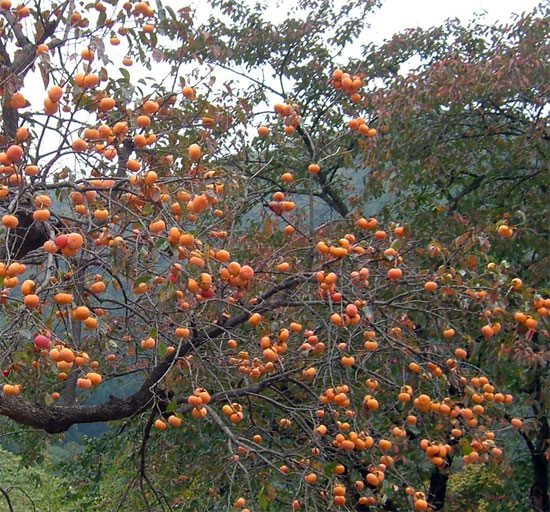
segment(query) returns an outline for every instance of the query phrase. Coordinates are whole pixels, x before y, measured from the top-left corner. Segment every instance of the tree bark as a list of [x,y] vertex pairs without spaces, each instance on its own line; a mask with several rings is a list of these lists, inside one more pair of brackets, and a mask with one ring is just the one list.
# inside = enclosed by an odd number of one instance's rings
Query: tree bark
[[543,386],[541,379],[541,367],[536,369],[530,391],[533,396],[533,402],[532,407],[536,420],[536,437],[534,443],[526,433],[520,430],[520,433],[524,439],[530,454],[532,462],[533,476],[533,482],[529,494],[532,507],[534,512],[550,512],[549,481],[549,464],[546,454],[550,447],[550,429],[544,405],[541,398]]
[[430,475],[430,486],[428,496],[428,500],[435,510],[440,510],[444,509],[448,477],[448,474],[435,467]]
[[549,447],[548,442],[550,435],[548,420],[545,415],[541,415],[538,420],[537,436],[535,446],[531,443],[527,443],[530,452],[533,468],[533,483],[529,493],[532,506],[534,512],[550,512],[549,483],[549,464],[546,455],[546,451]]
[[530,498],[534,512],[550,512],[550,505],[548,493],[548,462],[544,453],[532,453],[531,455],[533,467],[533,484],[530,490]]
[[[176,358],[180,358],[224,333],[229,329],[246,322],[252,312],[265,313],[286,305],[288,301],[284,299],[268,302],[267,299],[280,292],[312,279],[312,276],[298,276],[289,278],[274,286],[259,296],[256,304],[248,311],[243,311],[230,317],[221,326],[214,326],[201,332],[196,332],[191,340],[180,344],[178,349],[164,357],[151,371],[139,389],[131,396],[122,398],[111,396],[108,401],[97,405],[56,405],[48,406],[32,403],[19,397],[0,395],[0,415],[6,416],[19,423],[43,430],[51,434],[64,432],[74,424],[101,422],[123,419],[144,411],[152,404],[158,384],[171,369]],[[267,379],[250,388],[257,392],[274,382],[289,377],[294,371],[276,375],[271,379]],[[230,392],[221,391],[218,400],[226,399]]]

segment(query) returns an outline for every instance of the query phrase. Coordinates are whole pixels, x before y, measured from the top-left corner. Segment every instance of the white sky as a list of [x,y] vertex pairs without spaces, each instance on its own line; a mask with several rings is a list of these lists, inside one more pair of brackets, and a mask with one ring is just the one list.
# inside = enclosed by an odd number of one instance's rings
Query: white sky
[[371,29],[369,33],[375,41],[379,42],[406,28],[415,27],[427,28],[433,26],[439,25],[447,18],[459,18],[461,22],[465,24],[476,14],[487,12],[483,20],[491,24],[497,21],[505,22],[512,19],[512,15],[532,10],[541,2],[537,0],[413,0],[383,0],[381,8],[374,13],[371,18]]
[[[455,17],[465,24],[476,14],[486,13],[482,20],[487,23],[493,23],[497,20],[504,23],[511,21],[513,14],[532,10],[544,0],[382,0],[382,7],[371,14],[368,20],[371,25],[365,36],[376,43],[380,43],[385,39],[389,39],[395,33],[410,27],[419,27],[426,28],[439,25],[446,19]],[[42,81],[37,71],[28,75],[25,85],[24,93],[29,100],[40,108],[46,92],[42,87]],[[196,14],[199,19],[207,16],[209,10],[205,4],[205,0],[191,0],[191,7],[196,9]],[[119,65],[125,51],[125,43],[116,48],[109,45],[109,55]],[[276,22],[283,16],[286,10],[285,6],[293,6],[293,0],[282,0],[280,9],[273,9],[272,20]],[[176,9],[183,5],[182,0],[162,0]],[[128,70],[133,77],[140,76],[139,64],[137,63]],[[220,79],[224,73],[218,70],[217,74]],[[151,6],[156,2],[151,0]]]
[[[382,0],[382,7],[374,11],[368,18],[371,28],[367,30],[366,35],[372,42],[380,43],[385,39],[389,39],[395,33],[411,27],[417,27],[426,28],[439,25],[449,18],[459,18],[464,25],[476,14],[486,13],[482,20],[487,23],[492,23],[496,21],[509,22],[514,14],[534,9],[540,3],[547,0]],[[206,19],[210,9],[205,4],[205,0],[191,0],[190,5],[192,9],[196,9],[196,15],[199,20]],[[272,10],[272,20],[276,22],[283,16],[286,11],[285,6],[293,6],[293,0],[281,0],[281,8]],[[123,44],[116,49],[108,44],[110,55],[116,60],[121,59],[125,52],[123,39]],[[182,4],[181,0],[163,0],[163,3],[170,5],[175,9],[181,8]],[[34,80],[27,80],[33,83],[28,92],[31,98],[37,93]],[[133,75],[138,66],[128,69]],[[150,0],[152,6],[155,0]],[[257,0],[248,0],[252,3]]]

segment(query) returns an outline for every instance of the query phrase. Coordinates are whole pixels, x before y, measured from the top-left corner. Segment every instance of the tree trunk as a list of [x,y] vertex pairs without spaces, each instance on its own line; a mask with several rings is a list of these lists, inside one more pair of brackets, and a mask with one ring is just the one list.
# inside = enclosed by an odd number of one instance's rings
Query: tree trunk
[[548,462],[544,453],[533,453],[531,454],[533,465],[533,484],[530,490],[530,498],[533,509],[534,512],[550,512],[550,503],[548,493]]
[[549,447],[550,430],[547,417],[541,413],[538,420],[538,426],[536,444],[528,443],[533,466],[533,484],[530,490],[530,499],[534,512],[550,512],[549,483],[549,464],[546,456],[546,452]]
[[430,485],[428,497],[429,503],[437,510],[442,510],[444,507],[448,477],[448,473],[442,471],[436,467],[433,470],[430,477]]

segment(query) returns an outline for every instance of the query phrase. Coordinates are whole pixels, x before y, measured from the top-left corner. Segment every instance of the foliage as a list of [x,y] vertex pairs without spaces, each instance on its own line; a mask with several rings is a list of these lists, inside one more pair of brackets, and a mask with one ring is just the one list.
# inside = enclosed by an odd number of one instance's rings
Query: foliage
[[[3,450],[0,453],[0,480],[2,489],[8,494],[13,510],[17,512],[22,512],[35,509],[41,512],[57,512],[72,511],[80,508],[80,503],[75,497],[77,493],[77,486],[67,479],[52,474],[52,466],[47,464],[30,467],[25,466],[21,458]],[[9,511],[5,497],[3,495],[0,504],[0,511]]]
[[[357,48],[374,1],[302,0],[279,22],[271,20],[265,4],[215,0],[204,23],[189,9],[135,2],[13,7],[2,1],[2,113],[0,273],[3,315],[0,360],[4,379],[0,404],[7,438],[23,425],[33,427],[19,451],[39,463],[49,443],[58,471],[78,483],[66,498],[82,510],[270,510],[439,510],[456,508],[461,490],[471,488],[479,506],[495,511],[509,485],[517,506],[550,511],[548,495],[548,290],[545,274],[548,119],[548,7],[520,16],[512,26],[459,25],[453,21],[428,31],[410,30],[381,45]],[[37,71],[48,90],[37,100],[28,92]],[[59,442],[63,432],[81,454],[63,457]],[[530,481],[516,475],[530,463]],[[417,69],[403,71],[412,58],[419,58]],[[381,204],[377,218],[366,215]]]
[[[457,224],[450,232],[463,231],[475,225],[498,225],[507,223],[523,227],[512,244],[498,244],[489,252],[495,259],[517,261],[517,272],[543,285],[548,281],[546,213],[548,144],[547,86],[549,69],[547,63],[549,26],[547,18],[534,19],[532,14],[523,14],[514,25],[483,26],[477,22],[466,28],[451,20],[445,26],[427,31],[416,30],[397,35],[375,53],[366,48],[366,68],[376,77],[377,59],[391,52],[402,60],[391,64],[397,68],[413,55],[421,56],[421,65],[405,75],[379,76],[392,86],[379,89],[372,97],[372,107],[378,114],[379,122],[388,126],[388,137],[380,138],[380,151],[367,156],[365,164],[371,168],[367,190],[384,190],[387,183],[395,198],[394,211],[398,211],[430,233],[438,232],[438,226],[444,215]],[[380,154],[386,155],[380,167]]]
[[[482,512],[529,509],[528,498],[524,493],[520,494],[513,492],[517,489],[505,485],[501,469],[493,465],[486,466],[470,465],[461,473],[451,474],[448,487],[448,511],[478,511]],[[527,461],[515,461],[516,470],[520,464]]]

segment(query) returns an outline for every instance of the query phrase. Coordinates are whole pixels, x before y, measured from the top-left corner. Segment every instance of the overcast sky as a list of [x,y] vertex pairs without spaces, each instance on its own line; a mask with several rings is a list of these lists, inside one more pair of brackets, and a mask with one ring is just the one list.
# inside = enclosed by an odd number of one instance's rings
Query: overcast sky
[[[365,35],[371,40],[379,44],[385,39],[389,39],[395,33],[410,27],[419,27],[426,28],[439,25],[447,18],[459,18],[462,23],[467,23],[475,14],[486,13],[484,19],[485,23],[493,23],[498,20],[504,22],[510,21],[513,15],[525,11],[530,11],[542,2],[548,4],[550,0],[382,0],[382,7],[371,14],[368,20],[371,26]],[[42,88],[36,85],[42,82],[37,70],[33,78],[27,79],[24,92],[31,101],[36,100],[41,105],[44,93]],[[196,15],[199,20],[205,21],[209,13],[205,0],[191,0],[191,6],[196,9]],[[286,14],[285,6],[293,6],[294,0],[281,0],[280,4],[282,8],[272,9],[272,20],[276,22]],[[126,46],[123,42],[118,48],[109,47],[109,55],[116,61],[120,61],[126,52]],[[174,8],[180,8],[182,4],[181,0],[162,0]],[[130,70],[134,76],[138,73],[139,65],[137,62]],[[336,0],[336,2],[346,2],[346,0]],[[256,0],[248,0],[252,3]]]
[[496,21],[509,21],[514,13],[516,14],[534,9],[541,2],[537,0],[405,0],[382,0],[382,6],[371,18],[371,29],[369,33],[376,42],[380,42],[384,39],[389,38],[396,32],[406,28],[418,26],[424,28],[439,25],[447,18],[459,18],[463,23],[467,23],[475,13],[481,13],[486,11],[485,21],[492,23]]

